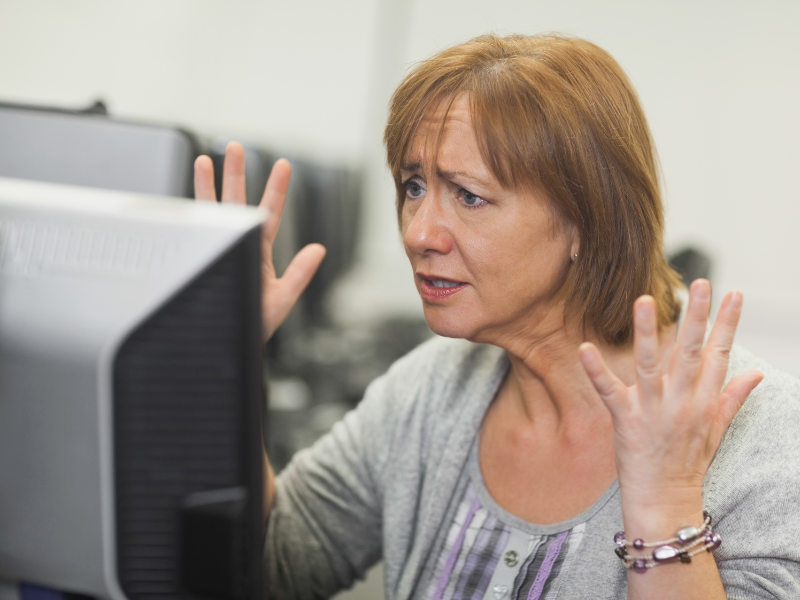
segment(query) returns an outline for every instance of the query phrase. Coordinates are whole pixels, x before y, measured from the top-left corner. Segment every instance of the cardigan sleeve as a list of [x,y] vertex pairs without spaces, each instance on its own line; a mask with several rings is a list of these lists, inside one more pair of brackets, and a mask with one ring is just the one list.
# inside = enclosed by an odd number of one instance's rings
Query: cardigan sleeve
[[390,446],[398,407],[391,389],[389,373],[371,384],[360,404],[312,447],[298,453],[277,479],[276,501],[269,518],[265,543],[265,557],[267,581],[267,598],[294,599],[328,598],[337,591],[348,588],[381,558],[382,550],[382,490],[381,468]]

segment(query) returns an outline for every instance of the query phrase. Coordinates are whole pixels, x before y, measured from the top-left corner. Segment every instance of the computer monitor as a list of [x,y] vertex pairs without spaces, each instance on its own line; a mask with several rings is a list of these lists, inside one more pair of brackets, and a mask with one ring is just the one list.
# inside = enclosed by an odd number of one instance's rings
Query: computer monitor
[[0,176],[143,193],[188,197],[192,195],[193,162],[198,153],[195,137],[178,128],[116,120],[106,115],[0,102]]
[[263,527],[261,409],[264,401],[261,344],[260,229],[266,215],[256,209],[0,178],[0,586],[5,590],[50,590],[112,600],[214,598],[246,599],[264,595],[261,577]]

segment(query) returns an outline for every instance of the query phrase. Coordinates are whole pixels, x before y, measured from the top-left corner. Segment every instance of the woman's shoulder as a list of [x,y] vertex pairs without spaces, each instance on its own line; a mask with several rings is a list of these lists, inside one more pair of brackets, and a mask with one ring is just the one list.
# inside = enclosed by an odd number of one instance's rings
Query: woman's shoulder
[[391,377],[403,378],[412,373],[418,378],[422,377],[447,380],[473,374],[477,371],[494,368],[505,356],[505,351],[495,346],[474,343],[466,340],[435,336],[421,344],[393,364],[387,374]]
[[738,345],[734,345],[731,351],[727,380],[751,370],[758,370],[764,374],[764,378],[750,395],[731,425],[729,433],[735,433],[740,429],[767,429],[772,432],[771,438],[786,437],[800,444],[800,435],[797,435],[800,424],[800,379],[773,366],[763,359]]
[[768,581],[773,590],[797,590],[800,573],[800,552],[796,543],[800,535],[800,521],[796,516],[800,509],[800,380],[778,369],[741,347],[733,346],[731,353],[728,378],[755,369],[764,373],[765,378],[749,396],[727,430],[706,476],[704,486],[704,505],[714,518],[715,529],[723,539],[723,544],[715,554],[726,590],[731,597],[750,597],[755,582]]
[[[707,477],[706,492],[717,501],[732,509],[738,502],[757,503],[773,490],[785,500],[791,496],[796,509],[800,510],[800,379],[782,371],[738,345],[734,345],[731,352],[728,374],[728,379],[753,369],[763,372],[765,377],[747,399],[724,435]],[[787,496],[789,489],[798,490]]]
[[416,443],[415,437],[429,438],[437,431],[454,429],[473,413],[478,414],[491,400],[508,367],[505,352],[496,347],[471,343],[465,340],[436,337],[425,342],[395,362],[385,374],[370,384],[363,399],[356,410],[359,420],[373,429],[381,430],[388,445]]
[[422,344],[394,363],[383,377],[378,380],[382,397],[391,396],[398,402],[407,406],[424,401],[426,411],[445,410],[451,402],[485,392],[484,387],[496,386],[507,369],[506,353],[498,347],[473,343],[466,340],[446,338],[436,336]]

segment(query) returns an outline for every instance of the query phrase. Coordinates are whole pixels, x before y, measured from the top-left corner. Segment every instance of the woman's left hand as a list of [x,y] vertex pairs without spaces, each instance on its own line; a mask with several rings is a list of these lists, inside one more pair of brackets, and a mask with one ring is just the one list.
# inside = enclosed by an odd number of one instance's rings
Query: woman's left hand
[[634,354],[636,377],[635,385],[628,387],[606,367],[597,348],[587,342],[580,347],[580,357],[585,370],[611,414],[614,428],[614,449],[626,530],[635,528],[634,536],[661,539],[672,536],[677,527],[697,525],[702,518],[702,492],[703,480],[724,433],[750,393],[764,377],[759,371],[752,371],[736,376],[723,388],[735,331],[741,311],[742,297],[740,291],[726,294],[705,346],[704,341],[711,298],[710,283],[705,280],[697,280],[691,285],[688,309],[665,372],[661,350],[654,299],[649,296],[639,297],[634,306]]

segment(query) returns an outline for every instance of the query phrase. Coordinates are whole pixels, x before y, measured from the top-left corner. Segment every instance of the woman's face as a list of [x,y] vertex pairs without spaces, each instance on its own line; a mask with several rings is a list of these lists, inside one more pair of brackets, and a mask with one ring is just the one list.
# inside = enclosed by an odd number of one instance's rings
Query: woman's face
[[505,346],[516,341],[544,336],[563,326],[564,311],[555,299],[566,278],[573,253],[579,252],[575,227],[559,223],[543,197],[529,192],[512,191],[502,188],[481,158],[471,121],[467,96],[459,96],[449,110],[438,154],[432,157],[431,142],[441,121],[441,113],[434,113],[421,125],[400,172],[406,195],[401,216],[404,246],[412,267],[428,325],[436,334]]

